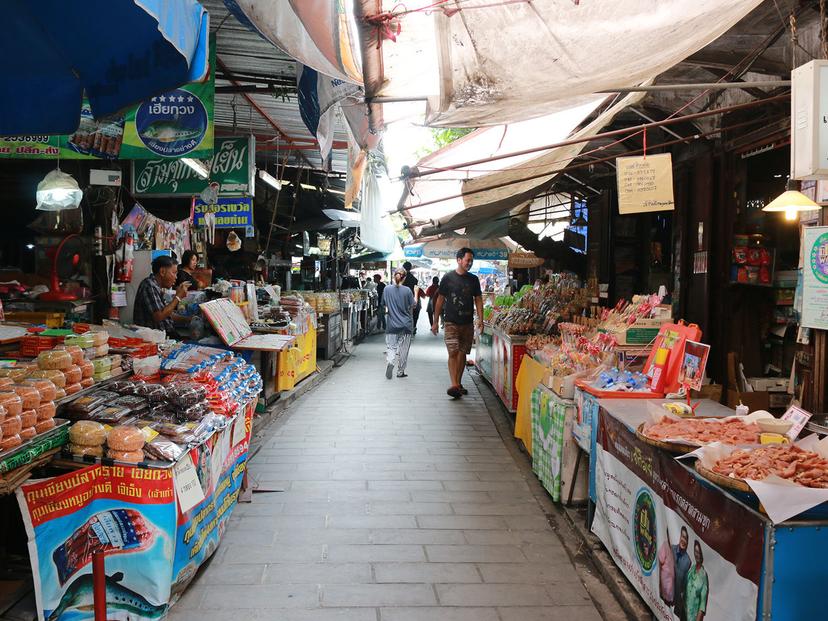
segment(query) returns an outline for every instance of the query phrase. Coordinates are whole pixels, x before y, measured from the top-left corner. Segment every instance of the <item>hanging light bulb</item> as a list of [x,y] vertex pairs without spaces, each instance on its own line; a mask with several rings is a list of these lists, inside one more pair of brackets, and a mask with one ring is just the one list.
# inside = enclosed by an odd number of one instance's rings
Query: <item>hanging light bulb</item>
[[38,185],[36,190],[37,210],[50,211],[58,211],[77,208],[83,197],[83,193],[74,177],[57,169],[49,172]]
[[798,190],[798,182],[789,178],[786,187],[786,191],[767,205],[763,207],[762,211],[769,212],[785,212],[785,220],[792,221],[797,220],[799,211],[808,211],[820,209],[820,205],[816,203],[807,197]]

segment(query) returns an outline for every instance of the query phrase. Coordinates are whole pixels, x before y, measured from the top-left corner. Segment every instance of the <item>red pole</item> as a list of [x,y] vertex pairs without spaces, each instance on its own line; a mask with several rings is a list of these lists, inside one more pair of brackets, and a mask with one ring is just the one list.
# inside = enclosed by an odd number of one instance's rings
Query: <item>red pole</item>
[[107,621],[106,604],[106,585],[105,562],[105,556],[103,552],[94,552],[92,562],[93,584],[94,606],[94,621]]

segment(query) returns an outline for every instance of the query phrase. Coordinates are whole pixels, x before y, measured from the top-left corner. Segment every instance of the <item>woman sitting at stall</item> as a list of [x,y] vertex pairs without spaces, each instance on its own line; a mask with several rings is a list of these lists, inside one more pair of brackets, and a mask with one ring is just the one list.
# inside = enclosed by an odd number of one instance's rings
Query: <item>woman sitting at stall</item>
[[197,253],[191,250],[186,250],[183,254],[181,263],[178,268],[178,272],[176,286],[186,282],[190,282],[190,290],[195,290],[199,289],[200,285],[198,281],[193,274],[197,267],[199,258]]

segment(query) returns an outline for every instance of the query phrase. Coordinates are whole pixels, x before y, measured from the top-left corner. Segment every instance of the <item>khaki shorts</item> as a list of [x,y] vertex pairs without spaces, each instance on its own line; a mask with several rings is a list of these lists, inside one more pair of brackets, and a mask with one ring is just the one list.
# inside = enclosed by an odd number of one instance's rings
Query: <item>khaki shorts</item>
[[471,353],[474,339],[474,324],[460,324],[445,322],[444,329],[444,337],[447,349],[450,355],[461,351],[467,355]]

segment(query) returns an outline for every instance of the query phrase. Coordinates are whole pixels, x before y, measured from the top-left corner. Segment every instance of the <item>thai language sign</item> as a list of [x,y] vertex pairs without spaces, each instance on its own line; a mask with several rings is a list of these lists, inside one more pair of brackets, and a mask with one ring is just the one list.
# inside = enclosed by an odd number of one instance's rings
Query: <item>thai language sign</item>
[[196,472],[193,485],[198,485],[202,500],[184,510],[178,499],[175,469],[95,465],[61,476],[24,484],[16,493],[28,536],[39,621],[93,621],[92,556],[97,553],[105,554],[107,618],[137,621],[156,621],[164,616],[195,575],[197,569],[215,550],[238,498],[247,462],[253,406],[242,406],[234,422],[188,453]]
[[192,220],[194,226],[204,226],[204,214],[215,214],[215,228],[244,228],[254,226],[253,211],[253,199],[248,197],[241,197],[237,198],[219,198],[217,204],[211,205],[204,203],[201,199],[195,198],[193,204],[193,215]]
[[211,157],[213,149],[213,130],[215,79],[215,38],[210,39],[210,74],[204,81],[191,83],[152,98],[113,116],[97,119],[93,118],[90,105],[86,100],[82,102],[80,124],[73,135],[53,135],[0,137],[0,158],[25,159],[151,159],[161,157],[187,157],[203,159]]
[[659,620],[667,621],[703,618],[753,621],[756,617],[764,538],[763,523],[754,513],[726,496],[698,483],[690,473],[670,455],[641,441],[621,422],[601,411],[599,419],[596,465],[596,510],[592,530],[606,546],[614,560]]
[[619,215],[627,214],[675,210],[673,187],[672,164],[671,153],[643,156],[620,157],[616,159]]
[[802,305],[802,326],[819,329],[828,329],[828,227],[804,227],[803,232],[803,272]]
[[[247,137],[216,138],[214,153],[210,163],[210,174],[209,181],[218,183],[220,196],[254,195],[255,153],[255,139],[252,135]],[[198,195],[204,190],[208,182],[197,174],[193,169],[177,159],[134,160],[132,178],[134,194],[155,196]]]

